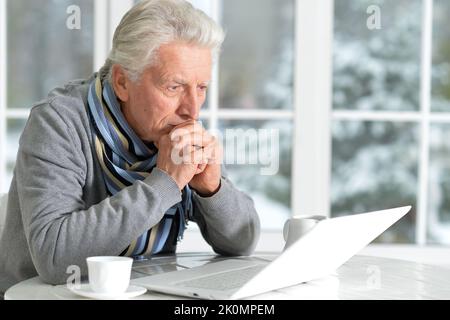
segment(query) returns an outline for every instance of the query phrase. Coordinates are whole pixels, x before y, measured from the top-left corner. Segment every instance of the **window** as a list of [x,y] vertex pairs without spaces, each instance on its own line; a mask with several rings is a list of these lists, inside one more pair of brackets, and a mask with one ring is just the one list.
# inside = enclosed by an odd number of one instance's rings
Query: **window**
[[[221,22],[227,34],[219,64],[219,127],[223,133],[232,128],[256,130],[263,129],[274,129],[278,131],[280,139],[279,150],[280,160],[278,173],[274,176],[261,174],[261,166],[243,166],[226,164],[232,178],[236,185],[252,195],[264,229],[280,229],[291,212],[291,186],[292,132],[293,124],[291,112],[285,113],[285,110],[293,111],[294,21],[294,0],[275,1],[271,0],[224,0],[221,4]],[[236,152],[230,149],[225,143],[225,153]],[[254,7],[258,7],[257,13]]]
[[450,128],[450,119],[449,115],[450,109],[450,32],[447,21],[450,14],[450,2],[443,0],[434,0],[433,31],[431,77],[432,75],[431,100],[431,119],[435,120],[430,123],[430,154],[427,215],[427,241],[431,243],[450,244],[450,168],[449,164],[450,150],[450,145],[447,138],[446,138]]
[[[280,151],[282,158],[279,172],[274,176],[260,175],[260,166],[256,165],[249,168],[236,164],[227,165],[227,171],[238,187],[251,193],[261,214],[263,229],[280,229],[291,212],[291,178],[293,126],[294,12],[295,0],[271,1],[197,0],[192,2],[222,24],[228,33],[221,59],[214,70],[214,80],[201,116],[206,127],[212,130],[220,130],[223,134],[227,129],[238,128],[247,130],[272,129],[279,130],[281,138]],[[7,88],[7,99],[1,107],[4,125],[1,129],[5,138],[0,145],[6,152],[2,153],[0,165],[1,191],[7,192],[12,176],[19,138],[28,117],[31,104],[42,99],[54,87],[74,78],[85,78],[102,65],[109,50],[115,28],[126,11],[137,1],[111,0],[100,0],[56,1],[40,0],[33,4],[22,0],[15,1],[9,0],[5,3],[7,27],[0,30],[7,35],[7,43],[1,47],[7,51],[8,70],[1,88]],[[66,29],[67,9],[71,5],[79,6],[81,15],[81,29],[73,30]],[[255,147],[254,141],[250,141],[249,150]],[[258,13],[253,12],[256,5],[260,8]],[[26,14],[26,19],[15,19]],[[32,60],[29,56],[30,52],[34,52]],[[250,56],[254,59],[244,58]]]
[[[93,69],[93,2],[88,0],[61,0],[57,1],[39,0],[35,1],[15,0],[2,1],[7,18],[2,20],[3,26],[1,30],[5,39],[2,51],[6,61],[1,64],[7,66],[7,70],[3,70],[4,81],[0,82],[6,90],[5,97],[0,106],[3,124],[0,137],[5,137],[0,143],[2,150],[0,165],[1,191],[6,192],[9,188],[17,150],[19,137],[25,125],[32,104],[45,98],[48,92],[53,88],[63,84],[69,80],[79,78],[84,78],[90,75]],[[71,11],[67,12],[69,7],[75,5],[80,9],[81,17],[80,29],[70,29],[65,25]]]
[[[334,216],[344,214],[362,212],[417,203],[418,167],[420,136],[420,125],[415,121],[409,121],[402,117],[403,112],[417,112],[420,108],[421,17],[422,12],[421,1],[360,1],[344,0],[335,2],[333,93],[333,110],[335,110],[332,131],[333,138],[331,211]],[[382,236],[382,242],[415,242],[414,224],[416,211],[415,205],[413,211]],[[370,29],[367,25],[367,8],[372,5],[380,7],[381,19],[381,29]],[[389,120],[376,120],[371,117],[379,112],[397,112],[399,121]]]
[[[193,4],[203,10],[221,24],[227,33],[220,61],[215,67],[206,105],[202,111],[201,118],[208,129],[225,133],[227,129],[277,129],[280,137],[280,169],[275,176],[262,176],[258,165],[227,164],[227,171],[237,186],[251,194],[260,213],[263,229],[280,229],[288,215],[324,214],[335,216],[410,204],[414,206],[413,211],[377,240],[391,243],[450,244],[450,167],[448,159],[450,144],[445,137],[450,131],[450,35],[446,24],[450,11],[450,3],[446,0],[325,0],[321,1],[285,0],[190,0]],[[44,96],[52,87],[72,78],[85,77],[102,65],[107,54],[115,27],[126,10],[137,1],[129,0],[80,0],[40,1],[9,0],[0,2],[0,51],[3,65],[8,65],[8,71],[0,70],[0,176],[2,192],[8,191],[19,136],[28,115],[30,105]],[[72,3],[82,8],[82,28],[76,31],[65,28],[66,10]],[[379,9],[381,29],[368,27],[367,21]],[[224,139],[226,155],[236,146]],[[249,135],[247,149],[255,149],[255,140]],[[50,54],[53,68],[45,65]],[[13,18],[20,14],[30,16],[20,20]],[[36,53],[36,59],[27,59],[30,52]],[[53,57],[56,42],[59,54]]]
[[[238,146],[232,141],[235,137],[226,134],[227,130],[238,129],[251,133],[256,133],[261,129],[278,131],[280,136],[279,150],[280,154],[279,172],[274,175],[261,174],[261,164],[249,165],[240,165],[235,162],[225,161],[227,172],[237,187],[251,194],[261,219],[262,229],[281,229],[285,221],[291,213],[291,185],[293,110],[294,31],[295,27],[294,14],[295,0],[274,1],[270,0],[249,0],[243,1],[231,0],[215,1],[190,1],[197,7],[203,10],[221,24],[227,33],[218,65],[214,72],[214,78],[208,100],[208,105],[204,107],[202,117],[209,120],[208,128],[214,131],[219,130],[223,138],[225,158],[235,159],[234,154],[246,153],[250,157],[255,155],[261,142],[249,137],[248,143],[243,150],[237,150]],[[258,13],[253,9],[258,6]]]
[[[110,49],[114,30],[123,15],[133,4],[133,0],[60,0],[56,1],[42,0],[31,1],[21,0],[6,0],[0,2],[0,64],[7,67],[0,70],[0,192],[7,192],[11,182],[20,134],[25,126],[32,104],[45,98],[50,90],[71,80],[88,77],[102,66]],[[80,25],[72,24],[71,16],[79,13]]]
[[[445,138],[449,128],[450,82],[450,65],[449,34],[446,22],[450,12],[450,4],[446,1],[437,0],[391,1],[361,1],[341,0],[335,2],[333,93],[333,111],[332,194],[331,199],[332,215],[338,215],[412,204],[413,211],[377,240],[378,242],[450,244],[450,215],[448,167],[449,145]],[[374,7],[381,13],[381,29],[367,27],[367,20],[371,14],[375,14]]]

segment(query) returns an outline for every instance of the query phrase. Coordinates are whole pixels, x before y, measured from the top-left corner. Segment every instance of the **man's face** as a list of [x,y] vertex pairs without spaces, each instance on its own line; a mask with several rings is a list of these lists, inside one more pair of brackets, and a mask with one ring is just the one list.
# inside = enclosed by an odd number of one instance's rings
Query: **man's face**
[[174,42],[160,47],[157,62],[144,71],[139,81],[135,83],[128,81],[126,87],[127,95],[126,101],[122,101],[122,111],[127,121],[141,139],[150,142],[156,142],[164,135],[169,133],[174,127],[189,120],[198,120],[200,109],[205,101],[207,89],[211,78],[212,55],[210,49],[181,43]]

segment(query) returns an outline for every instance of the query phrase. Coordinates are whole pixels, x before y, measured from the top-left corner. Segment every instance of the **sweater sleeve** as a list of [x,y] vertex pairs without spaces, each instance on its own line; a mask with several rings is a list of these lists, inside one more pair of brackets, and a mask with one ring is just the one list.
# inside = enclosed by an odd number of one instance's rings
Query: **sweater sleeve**
[[44,281],[55,284],[65,282],[67,277],[66,270],[69,265],[78,265],[81,269],[83,274],[87,274],[85,257],[103,255],[118,255],[134,240],[160,221],[166,211],[175,204],[181,201],[181,194],[174,180],[164,172],[155,168],[147,179],[137,182],[113,196],[87,208],[83,200],[83,189],[86,177],[86,161],[81,148],[74,143],[71,129],[51,106],[47,104],[33,110],[21,138],[15,172],[16,176],[22,220],[29,249],[37,272]]
[[253,201],[249,196],[237,189],[227,177],[223,176],[221,180],[221,185],[219,191],[213,196],[208,198],[204,198],[194,192],[194,220],[198,225],[205,240],[213,249],[218,254],[229,256],[250,255],[254,250],[258,242],[260,234],[260,223],[258,215],[254,207]]

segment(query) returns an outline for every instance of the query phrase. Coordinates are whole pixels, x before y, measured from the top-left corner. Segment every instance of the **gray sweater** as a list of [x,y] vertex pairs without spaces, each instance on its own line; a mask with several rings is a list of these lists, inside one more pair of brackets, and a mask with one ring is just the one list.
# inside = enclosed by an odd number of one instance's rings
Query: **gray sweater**
[[[112,197],[108,197],[101,170],[96,157],[87,110],[87,89],[91,79],[75,81],[50,92],[46,100],[37,104],[33,108],[21,138],[13,180],[10,189],[5,227],[0,243],[0,297],[11,286],[23,280],[39,275],[43,281],[52,284],[64,284],[68,276],[65,271],[69,265],[79,265],[83,275],[87,275],[86,257],[93,256],[118,255],[134,240],[160,221],[167,210],[181,200],[181,194],[175,182],[167,173],[155,168],[147,179],[135,183]],[[247,255],[252,253],[258,242],[260,223],[251,198],[235,188],[227,178],[223,175],[220,190],[213,196],[205,199],[193,192],[194,220],[198,225],[204,238],[217,253],[224,255]]]

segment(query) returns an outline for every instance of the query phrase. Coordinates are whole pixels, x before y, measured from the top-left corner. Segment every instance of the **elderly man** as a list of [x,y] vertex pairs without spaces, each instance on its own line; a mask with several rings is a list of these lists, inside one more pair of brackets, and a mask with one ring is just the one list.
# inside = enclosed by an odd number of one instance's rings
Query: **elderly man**
[[0,293],[20,281],[38,275],[49,284],[65,283],[67,266],[78,265],[86,275],[85,257],[105,255],[141,256],[175,252],[177,242],[182,237],[188,221],[197,222],[205,239],[217,253],[224,255],[248,255],[254,250],[259,236],[259,220],[252,201],[248,196],[237,190],[221,171],[220,157],[221,149],[216,139],[205,131],[197,122],[211,77],[211,66],[223,40],[223,30],[203,13],[182,0],[152,0],[141,2],[127,13],[116,30],[112,50],[103,68],[88,80],[72,82],[50,92],[46,100],[35,105],[22,136],[9,198],[5,230],[0,245]]

